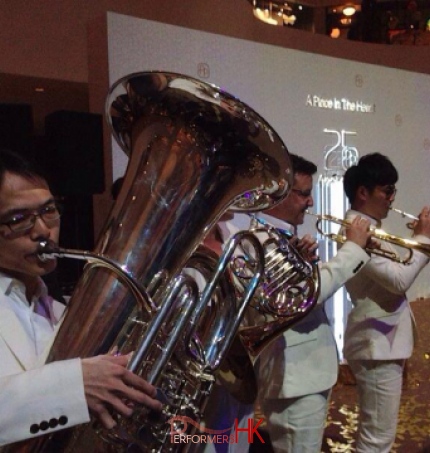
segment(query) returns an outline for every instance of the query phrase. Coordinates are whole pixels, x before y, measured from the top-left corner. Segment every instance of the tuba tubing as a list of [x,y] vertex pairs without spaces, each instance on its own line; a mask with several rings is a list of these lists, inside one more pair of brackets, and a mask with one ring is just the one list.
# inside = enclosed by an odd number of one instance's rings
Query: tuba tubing
[[93,268],[96,267],[104,268],[112,271],[118,280],[125,284],[131,293],[140,304],[142,308],[151,311],[156,311],[156,306],[147,292],[127,271],[122,268],[120,264],[106,256],[99,253],[94,253],[84,250],[67,249],[59,247],[49,241],[41,241],[39,244],[38,258],[42,261],[46,261],[50,259],[61,258],[69,258],[84,261],[93,265]]
[[[68,258],[82,260],[108,269],[115,273],[118,279],[124,282],[132,294],[139,301],[142,308],[151,306],[155,313],[146,331],[143,339],[131,358],[127,367],[131,372],[137,372],[141,363],[146,360],[150,349],[156,339],[157,334],[165,321],[169,313],[174,307],[174,303],[182,287],[186,285],[190,292],[185,309],[178,318],[179,323],[175,325],[175,331],[170,335],[161,360],[154,366],[146,380],[154,385],[171,354],[176,343],[192,315],[194,324],[199,320],[212,297],[221,278],[232,259],[233,253],[242,241],[247,240],[254,250],[255,256],[252,276],[234,314],[234,322],[225,333],[223,341],[214,360],[210,363],[213,371],[217,369],[229,349],[240,324],[246,308],[251,300],[264,272],[264,251],[259,241],[254,234],[247,231],[239,231],[227,243],[210,280],[205,286],[200,297],[195,281],[187,275],[179,275],[173,281],[167,295],[158,308],[151,299],[146,290],[116,263],[107,257],[84,250],[65,249],[54,246],[46,241],[42,241],[39,246],[39,258],[43,261],[56,258]],[[194,329],[191,334],[195,333]]]

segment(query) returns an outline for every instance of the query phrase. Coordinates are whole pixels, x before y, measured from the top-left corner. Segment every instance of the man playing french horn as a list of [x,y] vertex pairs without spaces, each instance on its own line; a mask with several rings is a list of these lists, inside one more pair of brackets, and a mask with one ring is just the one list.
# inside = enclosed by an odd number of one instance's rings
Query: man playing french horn
[[[311,312],[294,325],[262,352],[258,366],[259,399],[261,410],[265,418],[273,447],[276,452],[301,453],[320,453],[321,446],[332,387],[337,380],[338,358],[336,345],[325,310],[324,303],[340,287],[349,279],[360,271],[370,258],[363,249],[369,242],[369,221],[357,218],[351,225],[346,234],[347,241],[343,249],[330,261],[320,264],[320,282],[321,290],[317,305]],[[276,218],[275,227],[295,230],[303,223],[306,211],[313,206],[312,190],[313,186],[313,176],[318,168],[313,163],[299,156],[292,155],[294,179],[293,188],[285,201],[270,211],[270,215]],[[311,260],[316,247],[315,240],[307,235],[302,239],[302,250],[307,250]]]
[[[256,365],[258,380],[260,408],[263,414],[273,447],[276,452],[320,452],[331,387],[336,383],[338,364],[336,345],[322,303],[350,278],[358,272],[369,259],[369,255],[362,249],[369,243],[369,221],[358,218],[352,222],[346,234],[348,240],[343,248],[333,260],[320,266],[321,290],[317,305],[311,312],[287,330],[263,351]],[[303,223],[306,210],[313,205],[312,192],[313,183],[312,176],[316,171],[316,165],[298,156],[291,155],[294,178],[293,187],[285,200],[275,207],[263,213],[254,216],[261,225],[267,224],[280,229],[296,233],[297,226]],[[232,221],[221,225],[225,238],[241,229],[249,228],[250,216],[239,214]],[[293,238],[295,245],[308,260],[315,259],[316,241],[308,235],[297,241]],[[210,415],[210,420],[214,419],[213,411],[218,411],[220,419],[226,415],[225,404],[229,397],[221,400],[219,394],[217,401],[211,400],[206,410]],[[242,451],[239,446],[233,444],[225,447],[206,446],[205,451]],[[248,413],[244,418],[251,418],[254,414]],[[264,235],[259,233],[260,240],[265,240]],[[233,418],[230,422],[233,430]]]

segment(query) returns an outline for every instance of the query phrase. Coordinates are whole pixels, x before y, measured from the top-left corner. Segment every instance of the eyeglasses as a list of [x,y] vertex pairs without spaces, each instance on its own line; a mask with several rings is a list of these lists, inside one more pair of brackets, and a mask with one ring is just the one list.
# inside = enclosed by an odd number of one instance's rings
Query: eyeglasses
[[291,191],[296,193],[300,196],[304,198],[308,198],[312,196],[312,189],[304,190],[296,189],[292,188]]
[[12,214],[10,217],[0,222],[0,225],[6,225],[13,232],[23,232],[29,230],[34,227],[37,217],[40,217],[44,222],[48,226],[59,219],[61,217],[62,207],[57,203],[52,202],[33,211],[24,211]]
[[383,192],[387,198],[389,198],[396,194],[397,190],[395,186],[396,185],[385,185],[387,186],[383,186],[379,189]]

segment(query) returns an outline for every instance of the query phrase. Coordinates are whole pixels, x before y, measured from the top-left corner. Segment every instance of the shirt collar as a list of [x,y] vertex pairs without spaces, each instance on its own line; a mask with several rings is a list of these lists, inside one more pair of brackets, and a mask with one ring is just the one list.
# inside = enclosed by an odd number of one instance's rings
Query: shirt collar
[[0,272],[0,289],[1,293],[5,295],[9,295],[11,292],[13,288],[17,288],[23,292],[25,292],[25,288],[23,283],[18,280],[13,278],[2,272]]
[[256,220],[257,219],[261,219],[263,222],[268,224],[276,228],[287,231],[294,234],[295,232],[295,227],[287,222],[279,219],[275,217],[269,215],[262,212],[260,212],[255,215]]
[[[26,288],[24,284],[19,280],[8,275],[0,271],[0,292],[8,297],[12,291],[18,291],[23,297],[26,301]],[[43,295],[47,295],[47,288],[45,284],[42,279],[38,276],[38,287],[35,295],[33,298],[33,300],[38,298]]]

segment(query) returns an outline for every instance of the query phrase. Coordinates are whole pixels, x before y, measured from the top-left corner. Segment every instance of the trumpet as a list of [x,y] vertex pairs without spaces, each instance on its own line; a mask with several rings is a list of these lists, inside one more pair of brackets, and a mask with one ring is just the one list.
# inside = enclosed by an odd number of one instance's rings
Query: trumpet
[[415,222],[419,220],[420,219],[416,216],[408,213],[399,209],[393,208],[395,207],[390,207],[390,210],[399,214],[404,218],[407,218],[412,220],[412,221],[407,223],[406,225],[408,229],[413,229],[414,227]]
[[[381,229],[373,227],[370,227],[371,237],[381,242],[386,242],[405,249],[408,252],[405,258],[402,258],[395,252],[382,247],[378,248],[368,247],[364,248],[368,253],[384,257],[404,265],[410,264],[413,256],[414,251],[421,252],[430,258],[430,244],[426,244],[410,239],[404,238],[388,233]],[[324,231],[321,225],[324,222],[331,222],[346,228],[350,225],[350,221],[346,220],[343,220],[333,216],[325,214],[320,215],[310,212],[306,212],[310,215],[317,218],[316,228],[319,233],[329,239],[342,244],[346,241],[346,236],[341,234],[331,233]]]
[[419,219],[417,216],[413,215],[399,209],[392,207],[390,207],[390,210],[399,214],[404,218],[407,218],[416,221],[420,220]]

